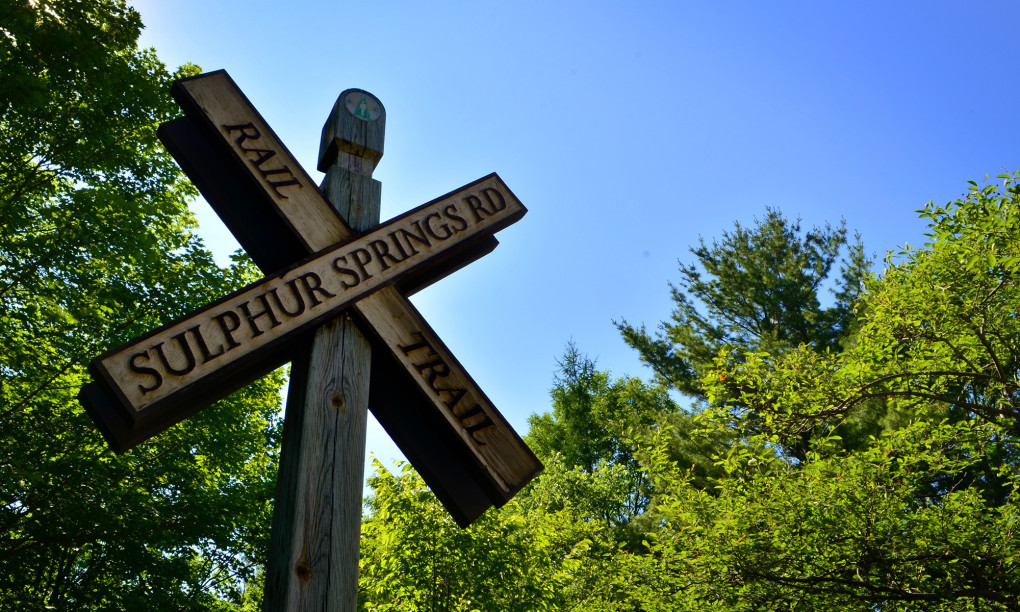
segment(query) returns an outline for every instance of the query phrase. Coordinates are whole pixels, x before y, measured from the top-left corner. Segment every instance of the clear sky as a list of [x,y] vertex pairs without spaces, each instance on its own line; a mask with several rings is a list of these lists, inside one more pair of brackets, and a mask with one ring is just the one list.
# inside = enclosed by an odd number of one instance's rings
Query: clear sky
[[[387,112],[385,154],[374,176],[382,182],[384,220],[495,170],[531,211],[523,220],[498,235],[501,244],[494,252],[414,297],[413,301],[522,436],[528,414],[547,411],[556,360],[569,340],[615,375],[650,376],[611,324],[621,317],[653,327],[671,312],[667,281],[677,280],[677,260],[692,261],[687,248],[775,207],[808,226],[843,220],[879,258],[889,249],[922,243],[924,227],[913,211],[931,200],[941,203],[960,197],[966,181],[1020,168],[1020,123],[1017,119],[1020,4],[1013,2],[532,2],[470,2],[194,0],[134,0],[146,26],[142,39],[171,68],[190,61],[206,70],[226,69],[314,178],[320,127],[341,90],[357,86],[382,100]],[[210,247],[223,255],[235,248],[216,216],[198,206],[200,225]],[[373,426],[368,448],[389,463],[395,452],[382,431]]]

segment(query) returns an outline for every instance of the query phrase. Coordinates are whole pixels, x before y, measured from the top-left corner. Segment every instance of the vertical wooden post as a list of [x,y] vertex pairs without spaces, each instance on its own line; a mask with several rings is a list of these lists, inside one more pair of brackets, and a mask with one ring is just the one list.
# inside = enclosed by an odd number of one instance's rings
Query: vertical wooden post
[[[308,350],[299,351],[292,365],[266,580],[264,610],[293,612],[311,610],[355,611],[357,599],[359,548],[371,353],[370,344],[346,315],[318,328]],[[381,184],[370,177],[383,151],[385,110],[375,97],[358,89],[342,92],[323,129],[318,168],[326,173],[321,189],[353,230],[360,232],[379,224]]]

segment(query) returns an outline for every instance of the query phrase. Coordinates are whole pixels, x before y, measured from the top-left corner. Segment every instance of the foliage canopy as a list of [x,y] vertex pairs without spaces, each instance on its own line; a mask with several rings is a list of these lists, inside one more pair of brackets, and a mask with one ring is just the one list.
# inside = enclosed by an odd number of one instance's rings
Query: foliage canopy
[[135,47],[142,21],[123,1],[58,2],[15,0],[0,10],[0,198],[0,506],[0,607],[7,609],[189,609],[240,605],[243,587],[264,557],[275,474],[279,373],[264,380],[119,458],[111,453],[76,401],[77,390],[89,379],[84,369],[90,358],[250,281],[254,268],[240,259],[229,271],[219,268],[191,231],[195,225],[185,203],[196,194],[154,136],[158,124],[177,114],[168,90],[172,79],[197,72],[190,66],[171,75],[151,51]]
[[[643,326],[635,327],[623,320],[616,324],[624,339],[654,371],[659,381],[697,399],[705,396],[699,380],[723,347],[774,352],[805,345],[819,352],[839,349],[853,328],[853,305],[868,274],[869,263],[859,240],[848,244],[846,225],[817,227],[803,232],[799,221],[789,221],[777,210],[767,209],[764,217],[748,229],[739,224],[708,245],[703,238],[690,251],[698,259],[696,264],[679,263],[680,283],[669,285],[675,306],[670,321],[663,321],[655,338]],[[828,280],[834,280],[834,304],[822,307],[822,286]],[[842,251],[846,251],[837,278],[829,279]]]
[[[542,600],[507,609],[634,610],[1020,610],[1020,565],[1017,389],[1020,370],[1020,296],[1014,284],[1020,265],[1020,174],[998,176],[999,184],[972,185],[967,197],[944,206],[930,204],[918,213],[929,222],[929,244],[889,255],[881,274],[865,275],[862,249],[853,247],[833,307],[818,309],[816,298],[826,265],[767,271],[745,263],[771,261],[766,255],[813,248],[820,256],[799,261],[831,262],[841,238],[825,231],[803,238],[774,211],[752,231],[740,230],[696,253],[712,278],[706,281],[687,268],[684,288],[702,299],[721,296],[701,317],[683,292],[673,291],[679,310],[657,340],[624,323],[619,326],[629,343],[680,367],[656,367],[657,380],[701,399],[683,409],[659,388],[630,378],[613,381],[569,344],[553,392],[553,413],[533,417],[530,437],[548,470],[508,505],[462,535],[465,551],[497,539],[525,519],[534,550],[548,551],[549,562],[530,561],[530,574],[509,578],[506,592],[520,592],[531,578],[555,585],[555,592],[530,591]],[[484,594],[462,602],[451,584],[406,567],[405,573],[420,576],[415,589],[450,588],[450,610],[494,609]],[[753,319],[736,312],[736,305],[767,299],[775,306],[776,327],[743,325]],[[413,485],[413,474],[402,474],[376,490],[372,503],[386,505],[395,493]],[[788,275],[809,280],[740,294],[753,275],[779,282]],[[620,513],[633,489],[635,465],[639,470],[643,504]],[[367,590],[374,561],[365,557]],[[445,532],[441,524],[428,530],[434,538]],[[485,571],[505,571],[499,563],[489,563]],[[853,282],[864,288],[853,300]]]
[[[804,229],[775,210],[695,247],[671,289],[674,311],[654,335],[621,319],[616,327],[654,372],[654,381],[612,377],[570,343],[554,380],[551,413],[533,416],[528,438],[547,471],[506,505],[460,531],[414,472],[405,466],[394,476],[377,465],[362,536],[360,608],[367,610],[1020,610],[1020,539],[1017,535],[1020,440],[1020,290],[1020,175],[1003,174],[992,184],[971,184],[966,198],[918,211],[929,224],[929,244],[889,255],[879,275],[843,226]],[[110,453],[75,401],[89,358],[249,281],[255,270],[239,257],[230,269],[219,269],[194,235],[186,203],[195,194],[154,137],[156,125],[177,113],[167,94],[171,79],[196,72],[193,66],[169,73],[150,50],[137,50],[140,17],[121,0],[70,2],[13,0],[0,16],[0,220],[0,607],[7,609],[251,609],[257,604],[260,563],[264,561],[278,442],[278,372],[121,457]]]

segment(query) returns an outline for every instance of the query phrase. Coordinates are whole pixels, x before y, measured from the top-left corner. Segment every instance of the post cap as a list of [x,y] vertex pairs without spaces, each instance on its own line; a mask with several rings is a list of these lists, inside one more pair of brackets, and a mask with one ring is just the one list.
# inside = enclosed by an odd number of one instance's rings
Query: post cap
[[386,112],[382,104],[373,94],[360,89],[347,89],[341,93],[323,127],[320,145],[318,169],[323,172],[336,163],[341,153],[365,160],[369,174],[383,154]]

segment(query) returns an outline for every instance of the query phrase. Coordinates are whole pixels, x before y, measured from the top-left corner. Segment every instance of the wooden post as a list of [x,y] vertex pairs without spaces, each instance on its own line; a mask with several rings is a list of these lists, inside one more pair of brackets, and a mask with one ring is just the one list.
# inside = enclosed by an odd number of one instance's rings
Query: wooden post
[[[348,315],[317,328],[309,350],[299,352],[292,366],[267,572],[264,609],[275,611],[320,610],[355,611],[357,599],[359,549],[371,356],[371,346]],[[361,232],[379,224],[381,184],[370,177],[383,151],[385,110],[375,97],[358,89],[343,91],[324,126],[319,155],[319,169],[327,173],[321,189],[354,231]]]

